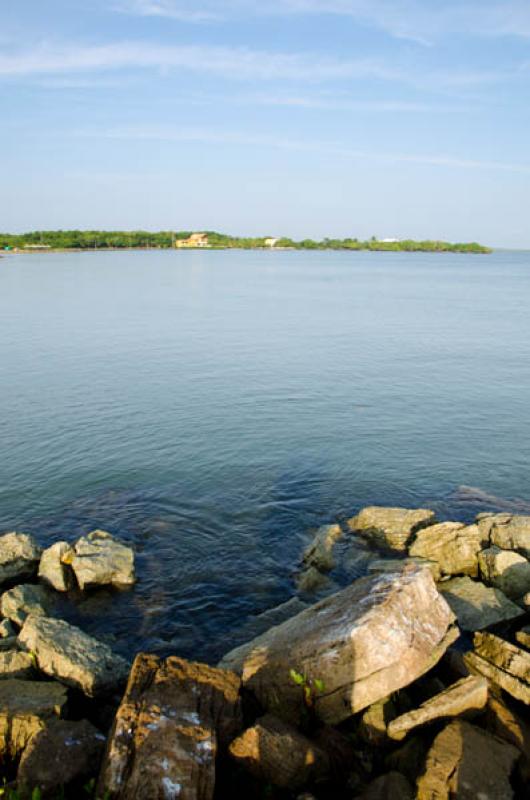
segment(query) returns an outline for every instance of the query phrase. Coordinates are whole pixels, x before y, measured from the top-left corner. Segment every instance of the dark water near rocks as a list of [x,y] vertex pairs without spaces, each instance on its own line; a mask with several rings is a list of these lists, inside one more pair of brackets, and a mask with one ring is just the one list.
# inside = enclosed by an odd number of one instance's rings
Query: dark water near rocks
[[[292,574],[313,526],[349,516],[365,504],[434,506],[442,517],[468,519],[484,508],[530,510],[530,253],[497,253],[491,256],[261,252],[136,252],[17,256],[0,259],[0,528],[30,531],[43,543],[103,527],[135,544],[140,582],[132,593],[98,592],[68,606],[68,616],[87,630],[110,638],[124,654],[143,649],[213,660],[231,646],[246,619],[291,597],[294,591]],[[492,497],[457,489],[461,484],[478,488]]]

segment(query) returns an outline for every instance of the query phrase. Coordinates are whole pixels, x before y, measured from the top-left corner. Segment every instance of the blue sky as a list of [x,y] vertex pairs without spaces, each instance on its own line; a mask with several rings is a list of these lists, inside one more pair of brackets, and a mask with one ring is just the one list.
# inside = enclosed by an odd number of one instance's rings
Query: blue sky
[[530,1],[514,0],[192,0],[0,0],[1,177],[0,229],[15,231],[36,228],[89,228],[216,229],[235,233],[304,236],[399,236],[476,240],[499,246],[530,247]]

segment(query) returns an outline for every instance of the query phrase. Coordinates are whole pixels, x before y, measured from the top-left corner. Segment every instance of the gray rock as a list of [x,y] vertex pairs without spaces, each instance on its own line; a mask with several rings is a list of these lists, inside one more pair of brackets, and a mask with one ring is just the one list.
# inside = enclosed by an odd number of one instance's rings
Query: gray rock
[[337,585],[327,576],[312,566],[300,572],[297,576],[295,581],[297,590],[302,594],[307,594],[309,595],[321,592],[331,592]]
[[5,638],[0,638],[0,652],[5,652],[18,649],[18,639],[17,635],[16,635]]
[[489,516],[479,515],[478,523],[484,533],[488,535],[491,544],[506,550],[514,550],[530,560],[530,516],[503,514],[494,514]]
[[128,675],[128,665],[126,661],[112,652],[108,646],[89,636],[79,629],[61,620],[32,615],[27,618],[19,635],[19,642],[22,648],[35,654],[38,666],[44,673],[68,685],[82,690],[89,698],[110,693],[122,685]]
[[81,590],[97,586],[112,585],[119,588],[133,585],[135,581],[134,562],[134,554],[132,549],[118,542],[108,532],[97,530],[92,532],[86,537],[79,539],[75,546],[75,554],[72,559],[71,565]]
[[322,682],[326,688],[314,698],[315,713],[325,722],[335,724],[407,685],[434,666],[458,633],[453,627],[454,616],[438,591],[428,569],[405,567],[401,573],[363,578],[225,656],[220,665],[242,675],[243,684],[255,693],[263,708],[289,721],[298,721],[303,711],[302,688],[293,681],[291,670]]
[[509,779],[514,764],[519,756],[519,752],[516,748],[485,731],[463,720],[455,720],[448,725],[436,737],[428,754],[424,772],[417,782],[417,800],[449,800],[459,798],[463,800],[509,800],[514,796]]
[[411,785],[405,776],[397,772],[389,772],[379,777],[370,784],[361,794],[357,796],[356,800],[413,800],[415,793]]
[[352,532],[360,534],[370,539],[377,547],[399,551],[405,551],[415,532],[434,524],[436,520],[434,512],[424,509],[412,509],[377,507],[373,506],[362,509],[357,516],[348,520],[347,525]]
[[467,526],[461,523],[453,522],[443,522],[429,527],[417,533],[413,542],[409,549],[409,555],[413,557],[420,557],[438,562],[442,575],[468,575],[474,577],[478,576],[478,553],[487,541],[478,525]]
[[57,591],[62,592],[68,591],[71,587],[73,582],[70,564],[74,554],[73,548],[66,541],[61,541],[52,545],[43,552],[40,563],[38,573],[39,578],[48,584]]
[[2,614],[21,628],[28,615],[32,614],[37,616],[47,616],[50,610],[51,602],[48,592],[41,586],[29,584],[17,586],[4,593],[0,599],[0,609]]
[[319,528],[311,544],[305,549],[302,560],[304,568],[313,567],[322,572],[327,572],[333,569],[335,565],[335,560],[333,556],[333,550],[336,543],[343,535],[341,527],[337,524],[323,526]]
[[17,775],[18,789],[29,794],[38,787],[43,798],[55,797],[60,790],[67,789],[74,782],[78,783],[87,779],[97,773],[105,745],[106,737],[102,734],[89,722],[85,720],[77,721],[49,720],[44,727],[32,736],[22,755]]
[[440,590],[456,615],[460,627],[467,631],[477,631],[501,621],[513,619],[523,614],[522,610],[510,600],[498,589],[487,587],[483,584],[468,577],[452,578],[439,586]]
[[53,717],[61,716],[67,703],[67,691],[65,687],[55,682],[39,682],[23,680],[2,680],[0,684],[0,752],[2,756],[16,759],[24,749],[32,736],[44,727],[47,720]]
[[0,536],[0,587],[10,582],[30,579],[36,576],[42,551],[32,536],[22,533],[10,532]]
[[530,562],[523,556],[516,552],[508,550],[503,550],[495,545],[483,550],[479,554],[479,561],[481,576],[485,582],[498,588],[507,596],[515,600],[521,599],[530,589]]
[[27,653],[15,650],[0,652],[0,680],[13,679],[29,679],[34,676],[34,666],[32,657]]

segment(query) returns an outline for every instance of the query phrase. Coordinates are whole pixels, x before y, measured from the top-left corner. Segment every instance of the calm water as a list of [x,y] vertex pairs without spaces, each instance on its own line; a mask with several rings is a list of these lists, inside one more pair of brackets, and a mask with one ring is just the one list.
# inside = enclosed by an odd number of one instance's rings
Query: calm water
[[259,252],[136,252],[16,256],[0,259],[0,528],[32,531],[44,543],[102,526],[135,544],[140,582],[132,593],[97,592],[65,612],[87,629],[115,639],[124,653],[143,648],[213,660],[237,640],[238,627],[247,618],[292,596],[292,575],[311,527],[349,515],[365,504],[433,505],[442,514],[468,519],[485,505],[456,490],[461,483],[501,497],[530,500],[530,253],[497,253],[491,256]]

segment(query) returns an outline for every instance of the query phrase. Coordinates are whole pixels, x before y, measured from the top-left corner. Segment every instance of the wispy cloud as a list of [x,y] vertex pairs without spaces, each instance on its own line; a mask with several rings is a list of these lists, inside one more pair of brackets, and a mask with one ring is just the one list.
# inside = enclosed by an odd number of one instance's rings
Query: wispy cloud
[[479,160],[445,154],[417,154],[381,152],[353,148],[343,143],[336,141],[305,140],[229,131],[216,131],[209,129],[166,126],[131,126],[110,128],[105,130],[87,130],[77,131],[76,135],[83,137],[125,140],[179,142],[233,145],[276,149],[304,153],[318,153],[357,160],[384,163],[399,163],[425,165],[457,169],[499,171],[530,174],[530,164],[508,162],[492,160]]
[[131,13],[147,16],[163,16],[189,22],[198,22],[269,15],[338,15],[351,18],[362,24],[380,29],[395,37],[412,39],[424,42],[449,34],[464,34],[474,36],[501,36],[530,37],[530,5],[527,0],[462,0],[447,2],[427,2],[423,0],[269,0],[265,2],[261,0],[122,0],[121,8]]

